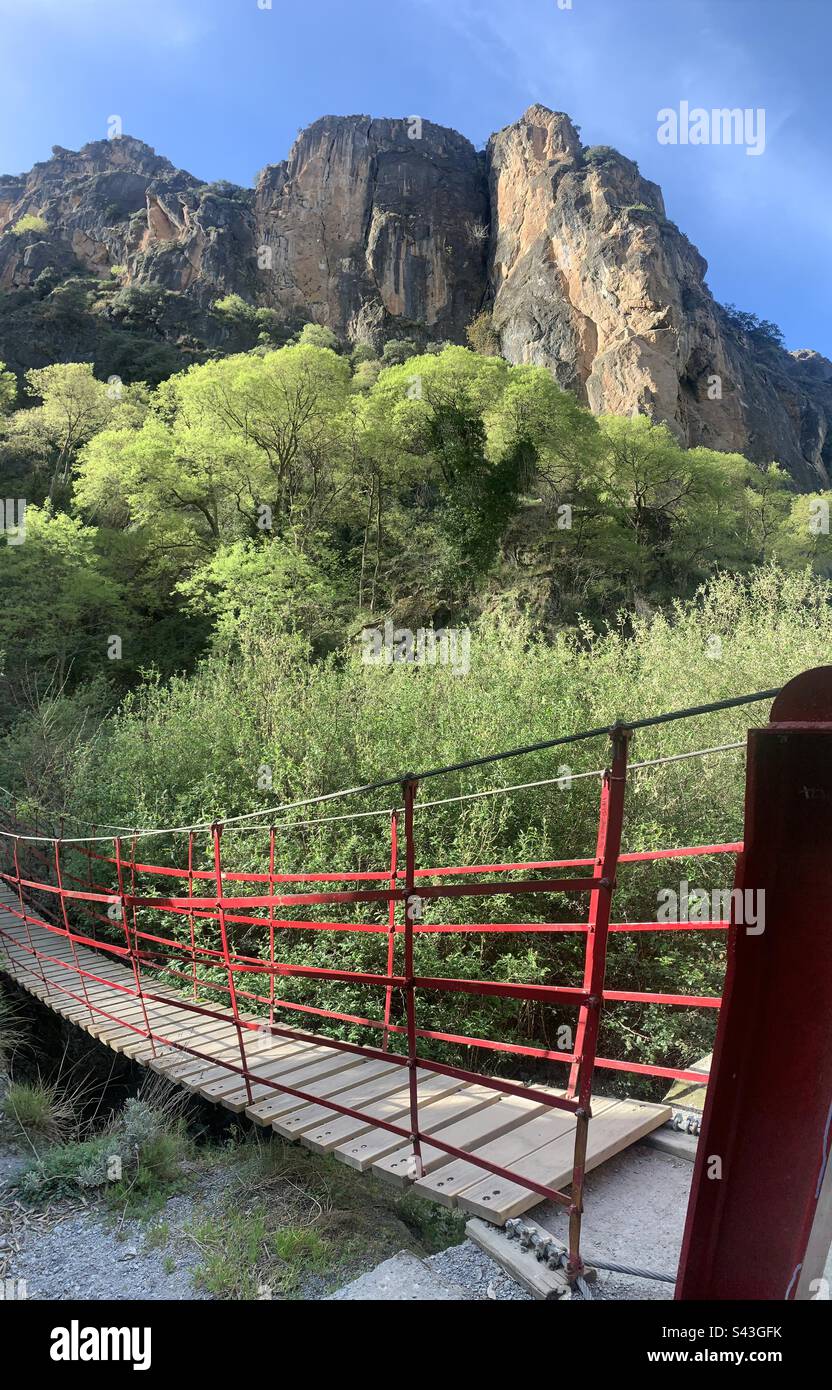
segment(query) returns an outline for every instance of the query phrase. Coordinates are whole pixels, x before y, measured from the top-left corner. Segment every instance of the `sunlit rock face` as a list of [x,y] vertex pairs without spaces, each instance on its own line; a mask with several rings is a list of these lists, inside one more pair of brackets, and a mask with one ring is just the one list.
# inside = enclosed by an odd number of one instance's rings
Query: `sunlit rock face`
[[465,328],[481,306],[485,285],[488,215],[483,162],[470,143],[454,131],[416,120],[373,120],[367,117],[324,117],[302,132],[286,162],[265,169],[258,180],[254,204],[258,236],[271,253],[260,281],[264,302],[325,324],[338,333],[360,340],[416,325],[437,340],[463,341]]
[[[805,487],[827,486],[832,468],[832,363],[808,350],[792,353],[740,328],[715,302],[705,284],[706,262],[665,213],[661,191],[614,149],[585,149],[569,116],[535,105],[478,151],[457,132],[415,118],[323,117],[301,132],[286,160],[263,169],[253,190],[222,183],[205,185],[132,137],[92,142],[77,153],[60,148],[26,175],[0,177],[0,287],[9,303],[72,277],[116,275],[120,287],[158,287],[169,292],[150,329],[162,339],[211,351],[236,348],[211,306],[231,293],[275,313],[289,333],[308,320],[328,326],[342,339],[380,346],[391,337],[413,337],[419,344],[466,341],[465,328],[482,308],[489,309],[506,359],[543,365],[596,413],[642,414],[667,423],[684,443],[743,453],[762,464],[776,459]],[[48,339],[34,343],[0,304],[0,356],[18,369],[90,353],[87,338],[57,319]],[[26,213],[42,219],[32,230],[12,231]]]
[[492,136],[487,152],[492,232],[488,279],[494,322],[506,358],[545,365],[596,413],[641,414],[667,422],[684,443],[743,453],[762,463],[777,459],[805,486],[827,484],[832,450],[832,363],[810,352],[790,353],[738,331],[713,299],[704,282],[707,263],[666,215],[660,188],[640,176],[636,165],[613,150],[585,151],[568,116],[533,105],[519,121]]

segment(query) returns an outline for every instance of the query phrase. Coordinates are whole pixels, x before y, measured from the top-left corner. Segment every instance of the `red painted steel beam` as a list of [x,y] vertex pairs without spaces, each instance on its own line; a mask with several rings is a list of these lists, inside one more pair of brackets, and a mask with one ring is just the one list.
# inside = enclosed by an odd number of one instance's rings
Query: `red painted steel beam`
[[[804,1263],[828,1161],[832,1090],[832,792],[832,666],[804,673],[787,685],[775,701],[769,726],[749,733],[747,771],[745,849],[737,867],[735,887],[754,897],[744,923],[734,908],[729,932],[727,974],[679,1267],[677,1300],[786,1300],[811,1296],[806,1287],[822,1272],[823,1255],[815,1251],[813,1269]],[[750,921],[763,908],[765,921]]]

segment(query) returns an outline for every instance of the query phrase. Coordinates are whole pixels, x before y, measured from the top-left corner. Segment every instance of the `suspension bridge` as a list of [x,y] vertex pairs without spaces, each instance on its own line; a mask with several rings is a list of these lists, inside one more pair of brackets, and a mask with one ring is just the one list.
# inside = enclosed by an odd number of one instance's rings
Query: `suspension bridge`
[[[754,811],[755,738],[773,734],[793,750],[780,772],[780,790],[813,765],[822,821],[832,800],[832,668],[820,668],[786,687],[576,733],[438,768],[316,796],[217,822],[172,827],[78,826],[78,835],[27,823],[13,807],[0,834],[0,966],[11,979],[95,1039],[188,1090],[341,1162],[501,1226],[546,1198],[569,1213],[568,1276],[582,1275],[581,1224],[586,1173],[667,1121],[670,1106],[602,1094],[605,1071],[703,1083],[702,1072],[598,1055],[599,1026],[604,1008],[619,1001],[719,1011],[720,997],[613,990],[605,986],[607,948],[615,934],[686,931],[725,933],[731,985],[748,940],[731,920],[616,922],[612,908],[619,867],[724,854],[742,882],[751,846],[741,841],[623,851],[627,781],[635,771],[742,748],[746,740],[634,763],[629,757],[631,738],[638,729],[777,699],[769,726],[750,732],[746,827],[761,835]],[[554,785],[560,776],[429,800],[422,793],[436,778],[589,740],[606,741],[606,766],[579,774],[600,785],[595,853],[554,860],[426,867],[417,862],[417,814],[435,807]],[[563,934],[583,937],[582,978],[562,984],[419,975],[413,955],[420,937],[432,934]],[[419,1000],[438,992],[574,1009],[573,1047],[565,1051],[419,1026]],[[277,871],[276,835],[282,830],[373,816],[389,823],[389,863],[379,869],[309,873]],[[579,921],[439,923],[423,919],[423,907],[436,899],[532,895],[536,904],[556,894],[585,905]],[[292,933],[312,931],[336,943],[341,932],[383,936],[387,968],[377,972],[292,963]],[[279,998],[280,979],[361,986],[379,993],[376,1018]],[[533,1084],[435,1058],[436,1042],[482,1056],[510,1056],[545,1078]],[[261,836],[262,868],[237,871],[224,855],[223,835],[231,826]],[[400,805],[316,815],[323,803],[352,802],[395,789]],[[815,968],[815,988],[826,989],[832,974],[832,932],[827,931]],[[800,1229],[809,1243],[826,1170],[825,1159],[813,1203],[807,1196]],[[715,1079],[730,1035],[726,993],[714,1060]],[[337,921],[337,911],[366,904],[379,921]],[[707,1266],[721,1224],[712,1211],[710,1246],[698,1259]],[[549,1064],[568,1068],[564,1085],[545,1081]],[[698,1229],[688,1230],[686,1260],[695,1266]],[[832,1073],[829,1043],[819,1043],[823,1078]],[[700,1177],[695,1176],[691,1210],[707,1201]],[[349,1025],[349,1039],[326,1035],[326,1024]],[[333,921],[292,914],[334,908]],[[801,1199],[792,1173],[792,1200]]]

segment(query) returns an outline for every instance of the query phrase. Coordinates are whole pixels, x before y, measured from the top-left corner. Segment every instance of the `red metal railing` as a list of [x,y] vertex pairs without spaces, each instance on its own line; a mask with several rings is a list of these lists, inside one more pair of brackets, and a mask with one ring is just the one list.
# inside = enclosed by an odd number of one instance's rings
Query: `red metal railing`
[[[11,910],[26,926],[23,946],[46,985],[45,964],[51,966],[49,983],[94,1013],[115,1021],[149,1041],[201,1059],[204,1055],[183,1026],[152,1030],[146,1007],[151,1001],[172,1005],[170,993],[158,994],[145,974],[154,970],[183,985],[174,1002],[185,1022],[192,1017],[234,1022],[240,1064],[225,1059],[222,1065],[242,1078],[250,1101],[254,1084],[319,1104],[319,1097],[259,1074],[245,1047],[249,1033],[303,1041],[399,1065],[409,1074],[408,1126],[374,1118],[329,1098],[325,1104],[339,1114],[368,1121],[412,1144],[416,1176],[422,1171],[417,1072],[435,1072],[575,1114],[576,1132],[571,1191],[565,1192],[540,1184],[430,1135],[430,1146],[524,1187],[570,1209],[570,1272],[580,1272],[580,1232],[588,1129],[595,1068],[702,1082],[701,1073],[596,1055],[603,1004],[620,1001],[716,1009],[720,998],[605,989],[607,943],[610,933],[724,930],[726,921],[611,922],[618,865],[739,852],[738,842],[621,853],[630,732],[653,719],[534,746],[545,747],[607,732],[611,755],[602,779],[595,857],[431,868],[418,867],[414,823],[419,777],[402,779],[403,811],[390,811],[390,863],[388,869],[329,873],[277,873],[274,826],[268,828],[268,865],[262,872],[235,871],[223,867],[223,825],[187,828],[187,864],[158,865],[137,858],[138,839],[152,832],[134,832],[127,856],[120,833],[111,837],[112,854],[97,848],[110,837],[95,836],[67,841],[62,834],[36,837],[3,831],[13,862],[0,876],[17,893],[18,907]],[[416,975],[414,938],[431,933],[514,933],[577,933],[585,935],[583,982],[572,986]],[[416,1014],[419,995],[438,991],[563,1006],[577,1010],[573,1049],[567,1052],[421,1027]],[[440,923],[421,922],[421,903],[435,899],[530,894],[588,895],[586,922]],[[276,935],[286,944],[294,930],[387,934],[386,968],[382,973],[300,964],[276,958]],[[564,1095],[423,1057],[419,1050],[420,1039],[568,1064],[570,1078]],[[365,986],[382,990],[382,1017],[374,1018],[277,997],[276,984],[280,977]],[[282,1010],[380,1031],[379,1047],[297,1030],[274,1018]],[[386,921],[363,923],[275,916],[275,908],[357,905],[386,908]],[[83,967],[76,947],[96,949],[103,962],[108,956],[131,968],[133,986]],[[88,982],[106,985],[137,1001],[132,1013],[115,1019],[89,992]],[[70,942],[72,963],[37,947],[30,930],[34,925]],[[258,930],[269,955],[237,951],[229,929],[241,925]],[[137,892],[137,876],[184,882],[183,895]],[[183,918],[188,938],[148,929],[150,913]],[[194,868],[194,834],[203,831],[211,836],[212,868]],[[69,845],[86,860],[86,876],[66,872],[61,857]],[[41,868],[39,878],[21,872],[19,845],[24,842]],[[196,922],[216,924],[215,945],[197,944]],[[776,691],[667,716],[672,718],[768,697]],[[70,911],[85,911],[93,920],[92,934],[71,922]],[[123,934],[123,944],[96,937],[98,922]],[[403,1022],[394,1022],[392,1004],[397,991],[403,999]],[[467,767],[532,750],[523,749],[458,765]],[[210,993],[227,996],[227,1005],[211,1007]],[[229,894],[230,884],[267,891]],[[58,981],[75,974],[80,994]],[[404,948],[401,974],[395,970],[398,943]],[[389,1048],[393,1036],[405,1042],[403,1053]],[[246,1017],[240,1005],[255,1005],[260,1013]],[[267,994],[256,990],[257,976],[267,980]],[[590,870],[552,878],[552,871]],[[46,903],[33,912],[28,896]],[[207,979],[204,969],[217,971],[222,978]],[[285,891],[308,884],[313,891]],[[193,891],[204,883],[211,893]],[[0,924],[0,939],[11,936]]]

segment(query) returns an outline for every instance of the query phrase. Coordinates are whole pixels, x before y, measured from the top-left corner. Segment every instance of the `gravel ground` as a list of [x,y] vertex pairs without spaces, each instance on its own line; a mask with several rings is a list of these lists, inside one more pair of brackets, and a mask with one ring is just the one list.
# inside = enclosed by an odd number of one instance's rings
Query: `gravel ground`
[[[203,1299],[210,1296],[193,1287],[192,1274],[201,1254],[193,1242],[182,1234],[182,1228],[192,1213],[193,1197],[172,1197],[156,1219],[169,1225],[170,1237],[157,1247],[147,1248],[147,1234],[154,1224],[127,1222],[120,1226],[93,1210],[74,1214],[47,1230],[35,1225],[15,1232],[20,1251],[10,1257],[8,1277],[26,1280],[27,1298],[47,1300],[76,1299],[92,1300],[115,1299],[170,1300]],[[0,1191],[0,1206],[13,1200],[10,1193]]]
[[[25,1239],[11,1276],[25,1279],[28,1299],[130,1300],[138,1297],[146,1301],[198,1299],[208,1296],[193,1288],[191,1275],[199,1252],[188,1242],[174,1234],[164,1247],[146,1250],[142,1230],[126,1225],[119,1234],[120,1238],[95,1215],[81,1215],[69,1219],[49,1232]],[[171,1272],[167,1267],[167,1261],[175,1263]]]
[[533,1301],[532,1296],[506,1274],[504,1270],[471,1240],[466,1241],[428,1258],[425,1263],[444,1279],[461,1287],[473,1298],[481,1300],[490,1299],[497,1301]]

